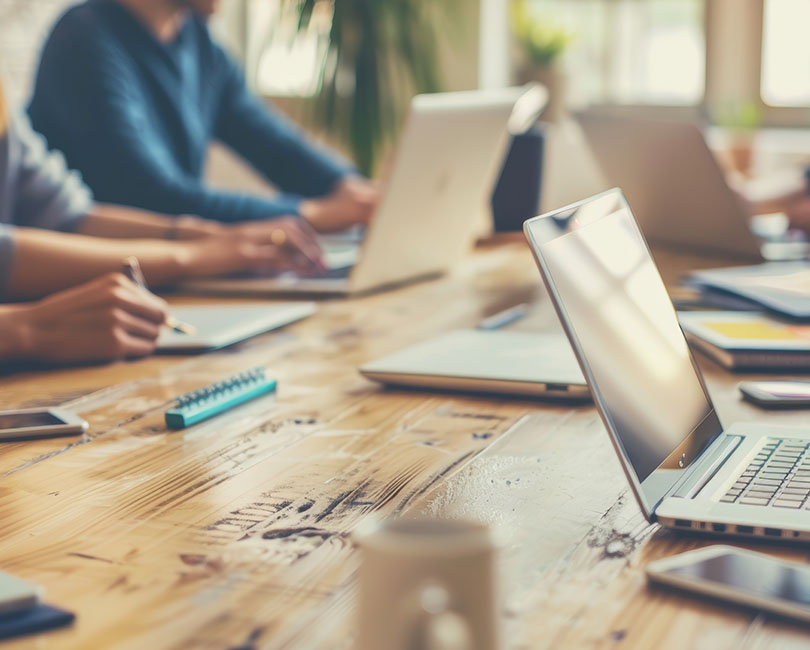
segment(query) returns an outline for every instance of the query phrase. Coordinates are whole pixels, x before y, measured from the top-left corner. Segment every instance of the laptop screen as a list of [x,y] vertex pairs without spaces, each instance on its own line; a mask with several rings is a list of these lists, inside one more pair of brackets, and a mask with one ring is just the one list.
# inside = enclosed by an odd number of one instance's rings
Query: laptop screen
[[631,482],[649,513],[685,468],[719,430],[719,424],[697,371],[667,291],[627,203],[619,190],[612,190],[574,206],[526,222],[526,231],[561,319],[584,370],[598,407],[619,451]]

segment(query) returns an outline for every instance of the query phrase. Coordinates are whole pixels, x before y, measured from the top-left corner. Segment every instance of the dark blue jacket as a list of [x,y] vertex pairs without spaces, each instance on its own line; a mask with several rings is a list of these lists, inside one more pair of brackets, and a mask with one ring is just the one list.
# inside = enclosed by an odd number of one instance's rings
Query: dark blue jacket
[[[301,196],[319,196],[328,193],[349,168],[306,140],[296,127],[260,102],[246,87],[242,72],[221,47],[214,43],[204,22],[191,14],[173,43],[162,44],[125,8],[112,0],[89,0],[68,10],[55,26],[43,50],[29,112],[33,126],[47,138],[49,146],[63,151],[70,166],[80,171],[98,201],[124,204],[170,214],[193,214],[222,221],[246,220],[295,213]],[[206,186],[201,178],[211,139],[218,139],[239,154],[285,194],[262,197],[216,190]]]

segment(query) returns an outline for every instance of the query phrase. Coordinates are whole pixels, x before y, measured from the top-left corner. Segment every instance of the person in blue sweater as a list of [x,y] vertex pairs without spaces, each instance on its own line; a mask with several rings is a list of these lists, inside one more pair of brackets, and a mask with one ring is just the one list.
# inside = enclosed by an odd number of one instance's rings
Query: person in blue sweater
[[[350,166],[308,141],[296,127],[249,92],[240,68],[212,38],[205,21],[217,8],[218,0],[88,0],[69,9],[55,25],[42,52],[33,93],[28,109],[33,127],[47,138],[49,146],[62,151],[71,167],[79,170],[99,201],[126,205],[173,215],[189,214],[222,222],[258,220],[293,214],[302,217],[319,232],[332,232],[369,221],[378,196],[372,184],[355,173]],[[281,191],[276,195],[259,196],[223,191],[207,186],[202,178],[207,151],[214,138],[231,148]]]

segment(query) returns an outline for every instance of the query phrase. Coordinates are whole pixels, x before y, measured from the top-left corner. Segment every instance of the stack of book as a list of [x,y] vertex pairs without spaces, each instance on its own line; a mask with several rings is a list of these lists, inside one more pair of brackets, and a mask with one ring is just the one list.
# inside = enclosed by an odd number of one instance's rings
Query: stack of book
[[792,370],[810,369],[810,325],[781,320],[762,313],[744,311],[697,311],[679,313],[680,323],[690,343],[725,367],[737,370],[772,369]]

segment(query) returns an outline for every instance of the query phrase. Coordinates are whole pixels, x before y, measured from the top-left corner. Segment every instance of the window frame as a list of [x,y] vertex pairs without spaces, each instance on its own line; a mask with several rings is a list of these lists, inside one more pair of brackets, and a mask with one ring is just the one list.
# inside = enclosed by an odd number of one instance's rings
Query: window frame
[[[761,127],[807,127],[810,123],[810,107],[788,107],[767,105],[762,98],[761,87],[765,0],[704,0],[705,68],[703,98],[693,105],[643,104],[629,104],[606,101],[592,103],[582,112],[620,112],[624,114],[653,117],[667,117],[683,119],[701,119],[709,122],[730,102],[753,105],[761,112]],[[481,0],[500,3],[503,11],[508,11],[508,0]],[[602,0],[608,4],[619,0]],[[487,58],[486,52],[482,52],[481,59]]]

